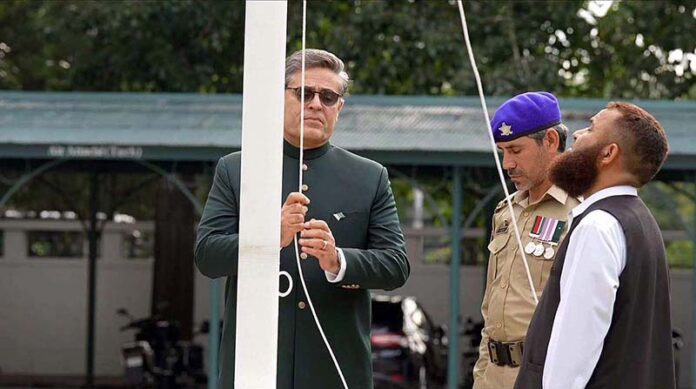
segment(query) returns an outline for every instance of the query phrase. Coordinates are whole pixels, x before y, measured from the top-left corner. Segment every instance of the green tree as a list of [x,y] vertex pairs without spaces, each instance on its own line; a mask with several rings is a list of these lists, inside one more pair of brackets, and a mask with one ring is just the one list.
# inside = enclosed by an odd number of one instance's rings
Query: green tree
[[[240,93],[242,86],[244,15],[244,1],[194,0],[125,1],[65,0],[13,0],[0,3],[0,89],[38,90],[138,91]],[[562,1],[478,1],[465,2],[471,37],[486,91],[490,95],[510,95],[524,90],[545,89],[567,96],[639,98],[696,98],[693,79],[696,74],[696,11],[692,1],[642,1],[602,2],[574,0]],[[352,1],[308,1],[307,46],[327,48],[345,59],[354,81],[353,93],[376,94],[473,95],[476,91],[463,40],[455,1],[350,0]],[[300,48],[302,1],[289,1],[288,51]]]
[[0,4],[0,40],[8,48],[0,59],[0,87],[8,89],[47,90],[202,92],[229,92],[241,90],[244,17],[242,2],[178,0],[174,1],[39,1],[16,0]]

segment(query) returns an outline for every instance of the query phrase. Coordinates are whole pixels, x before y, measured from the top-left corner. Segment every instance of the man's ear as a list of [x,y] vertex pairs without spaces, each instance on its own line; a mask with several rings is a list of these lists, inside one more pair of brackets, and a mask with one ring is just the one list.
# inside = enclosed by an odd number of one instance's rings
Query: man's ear
[[618,160],[620,153],[620,149],[617,143],[610,143],[602,148],[599,155],[599,163],[604,165],[608,165]]
[[549,151],[555,151],[559,150],[560,137],[558,133],[554,128],[551,128],[547,130],[545,135],[544,140],[548,145]]

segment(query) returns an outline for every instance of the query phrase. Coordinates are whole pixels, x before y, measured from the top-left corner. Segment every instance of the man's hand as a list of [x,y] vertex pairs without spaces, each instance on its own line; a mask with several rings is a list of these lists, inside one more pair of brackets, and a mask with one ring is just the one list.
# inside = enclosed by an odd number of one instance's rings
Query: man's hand
[[298,192],[291,192],[288,196],[281,210],[281,248],[285,247],[292,243],[295,234],[303,230],[304,228],[305,216],[308,210],[307,206],[310,201],[306,196]]
[[333,274],[338,274],[340,267],[340,263],[335,244],[335,240],[326,222],[313,219],[303,224],[305,229],[301,233],[301,239],[298,241],[301,246],[301,251],[318,259],[320,267],[324,270]]

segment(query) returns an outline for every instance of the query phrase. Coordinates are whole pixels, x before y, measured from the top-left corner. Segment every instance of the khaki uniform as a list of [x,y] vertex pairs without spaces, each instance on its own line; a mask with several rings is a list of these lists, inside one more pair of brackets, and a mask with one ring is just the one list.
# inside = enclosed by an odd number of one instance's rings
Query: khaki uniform
[[[514,387],[519,367],[499,366],[491,362],[488,347],[488,339],[500,342],[515,342],[524,340],[535,306],[524,265],[515,236],[514,230],[506,201],[501,201],[496,208],[494,215],[492,239],[488,247],[490,254],[487,275],[487,285],[482,305],[482,313],[484,320],[483,338],[479,350],[480,355],[474,369],[475,389],[505,389]],[[566,222],[570,210],[579,204],[578,199],[570,197],[558,187],[552,186],[537,203],[529,204],[527,192],[517,192],[512,195],[512,202],[523,248],[530,242],[540,242],[529,235],[538,216]],[[525,254],[537,295],[540,299],[556,253],[549,259],[531,254]],[[569,227],[566,223],[560,236],[559,243],[565,236]],[[553,247],[555,251],[558,246],[543,245],[547,247]]]

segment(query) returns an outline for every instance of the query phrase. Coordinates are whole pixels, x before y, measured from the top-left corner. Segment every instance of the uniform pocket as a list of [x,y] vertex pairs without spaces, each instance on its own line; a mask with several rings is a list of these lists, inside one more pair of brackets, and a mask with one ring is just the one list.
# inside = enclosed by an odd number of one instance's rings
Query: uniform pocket
[[498,262],[498,256],[502,254],[502,250],[506,247],[510,239],[510,234],[505,233],[503,234],[499,234],[492,239],[488,246],[488,249],[491,255],[490,258],[490,262],[488,266],[488,271],[487,278],[489,281],[494,279],[497,273]]
[[552,257],[550,258],[541,257],[539,265],[540,269],[539,282],[539,286],[540,290],[543,290],[547,282],[558,253],[558,246],[553,246],[546,244],[545,246],[550,248],[554,251]]
[[492,239],[488,246],[488,250],[489,250],[491,254],[495,255],[499,253],[507,244],[510,238],[510,234],[504,233],[506,234],[499,234]]
[[536,291],[538,296],[543,292],[545,282],[548,277],[548,273],[545,273],[546,268],[545,266],[547,261],[542,258],[531,255],[527,255],[529,267],[532,274],[532,278],[535,284]]

